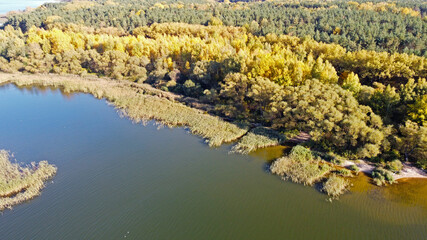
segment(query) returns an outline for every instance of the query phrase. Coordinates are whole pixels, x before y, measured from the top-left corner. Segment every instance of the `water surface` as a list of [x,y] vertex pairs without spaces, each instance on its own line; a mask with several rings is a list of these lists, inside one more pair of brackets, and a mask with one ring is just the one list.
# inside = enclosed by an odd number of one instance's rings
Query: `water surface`
[[356,181],[353,193],[342,196],[340,200],[330,203],[314,188],[283,181],[265,171],[267,161],[272,156],[269,152],[261,151],[254,155],[246,156],[228,153],[230,145],[215,149],[207,147],[200,138],[191,135],[184,129],[159,128],[152,124],[141,126],[119,116],[114,108],[86,94],[62,95],[59,90],[21,90],[9,85],[0,89],[0,149],[10,149],[17,160],[25,162],[47,160],[58,167],[58,173],[43,191],[41,196],[0,215],[0,239],[216,239],[427,239],[427,181],[406,181],[389,188],[379,188],[369,184],[363,176]]
[[4,14],[10,11],[24,10],[27,8],[25,7],[30,7],[34,8],[39,6],[45,3],[52,2],[59,2],[59,0],[15,0],[11,1],[7,0],[1,0],[0,3],[0,14]]

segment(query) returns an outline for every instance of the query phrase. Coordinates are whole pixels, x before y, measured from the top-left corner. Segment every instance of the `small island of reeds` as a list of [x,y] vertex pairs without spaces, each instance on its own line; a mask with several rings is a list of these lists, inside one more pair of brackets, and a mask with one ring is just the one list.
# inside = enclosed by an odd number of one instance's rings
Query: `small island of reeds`
[[32,163],[27,166],[21,166],[20,164],[11,162],[11,158],[10,153],[4,150],[0,150],[0,212],[15,205],[25,202],[39,195],[44,187],[47,180],[53,177],[56,173],[57,169],[54,165],[50,164],[46,161],[41,161],[38,163]]

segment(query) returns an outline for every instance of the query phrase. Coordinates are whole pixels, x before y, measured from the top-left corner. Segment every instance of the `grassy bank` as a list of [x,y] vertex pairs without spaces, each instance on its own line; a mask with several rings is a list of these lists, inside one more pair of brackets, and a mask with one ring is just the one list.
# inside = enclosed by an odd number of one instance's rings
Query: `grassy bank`
[[111,103],[125,115],[135,122],[143,122],[151,120],[155,120],[159,123],[171,127],[187,127],[194,134],[204,138],[210,146],[217,147],[225,143],[238,141],[233,151],[241,153],[247,153],[260,148],[279,145],[286,139],[281,135],[272,130],[261,127],[254,128],[249,132],[249,127],[242,124],[236,124],[225,121],[218,117],[209,114],[202,110],[187,106],[185,103],[195,106],[194,102],[186,102],[187,99],[179,95],[159,90],[154,88],[147,84],[141,84],[127,81],[113,80],[107,78],[89,77],[84,77],[69,75],[35,74],[28,75],[19,73],[10,74],[8,73],[0,73],[0,85],[10,83],[22,87],[29,87],[34,86],[59,88],[66,93],[79,92],[91,94],[99,99],[104,98]]
[[200,110],[189,107],[179,102],[175,101],[177,97],[175,95],[151,88],[145,85],[124,81],[113,81],[102,78],[84,78],[76,76],[44,75],[35,75],[13,74],[0,73],[0,84],[12,83],[18,86],[38,86],[60,88],[66,93],[77,92],[88,93],[100,99],[104,98],[110,102],[118,109],[122,111],[131,119],[136,122],[141,122],[151,120],[155,120],[164,125],[172,127],[179,126],[188,127],[191,132],[206,139],[207,143],[211,146],[219,146],[224,143],[235,141],[248,132],[247,128],[231,123],[224,121],[218,117],[210,115]]
[[37,164],[33,163],[29,166],[23,167],[16,163],[11,163],[9,153],[4,150],[0,150],[0,211],[29,200],[39,195],[44,186],[44,182],[54,176],[57,170],[56,167],[50,164],[46,161],[42,161]]
[[252,129],[244,136],[240,140],[232,149],[233,152],[241,153],[246,154],[260,148],[264,148],[269,147],[281,145],[286,139],[286,137],[276,131],[263,127],[257,127]]
[[[46,87],[57,88],[66,93],[78,92],[91,94],[99,99],[105,99],[112,104],[121,112],[135,122],[143,122],[154,120],[161,124],[171,127],[186,127],[194,134],[204,138],[209,145],[216,147],[229,142],[237,142],[232,148],[232,152],[247,154],[257,149],[280,145],[287,141],[298,138],[287,139],[286,136],[272,129],[260,126],[250,129],[247,125],[229,122],[194,107],[192,103],[187,102],[183,96],[153,88],[147,84],[87,76],[85,77],[71,75],[37,74],[28,75],[19,73],[12,74],[6,73],[0,73],[0,86],[6,84],[14,84],[20,87]],[[333,164],[322,155],[314,154],[308,149],[301,146],[297,146],[292,149],[290,155],[279,158],[271,165],[271,172],[291,181],[306,185],[323,184],[322,191],[335,198],[347,190],[348,182],[342,177],[349,177],[353,173],[349,170],[340,168]]]

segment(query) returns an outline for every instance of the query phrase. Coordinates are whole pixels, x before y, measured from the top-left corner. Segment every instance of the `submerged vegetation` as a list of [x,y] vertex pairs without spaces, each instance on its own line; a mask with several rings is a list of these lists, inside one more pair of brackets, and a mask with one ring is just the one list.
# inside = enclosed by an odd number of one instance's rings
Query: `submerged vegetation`
[[10,156],[8,152],[4,150],[0,150],[0,211],[31,199],[39,195],[44,186],[44,182],[51,178],[56,174],[57,168],[46,161],[42,161],[37,164],[33,163],[29,166],[21,166],[17,163],[10,163]]

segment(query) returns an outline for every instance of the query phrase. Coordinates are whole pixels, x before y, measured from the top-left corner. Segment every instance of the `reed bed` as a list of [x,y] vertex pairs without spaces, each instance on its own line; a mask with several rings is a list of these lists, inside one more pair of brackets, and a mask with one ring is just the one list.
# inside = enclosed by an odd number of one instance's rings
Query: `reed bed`
[[232,148],[232,152],[242,153],[243,154],[247,154],[257,149],[262,148],[268,147],[277,146],[281,144],[286,140],[285,136],[271,129],[263,127],[256,127],[250,131],[240,139],[236,145]]
[[235,141],[248,132],[248,129],[239,125],[227,122],[218,117],[210,115],[200,110],[189,107],[181,103],[174,101],[173,95],[135,83],[126,81],[111,80],[102,78],[84,78],[76,76],[44,75],[7,74],[3,73],[0,76],[0,84],[12,83],[18,86],[38,86],[59,88],[66,93],[79,92],[91,94],[99,99],[104,98],[111,103],[118,109],[122,111],[131,119],[136,122],[142,122],[150,120],[155,120],[164,125],[171,127],[179,126],[186,127],[194,134],[203,137],[210,146],[217,147],[224,143]]
[[291,151],[290,155],[277,159],[270,167],[271,172],[280,176],[285,179],[289,179],[296,183],[301,183],[305,185],[312,185],[317,182],[321,180],[331,171],[331,167],[326,163],[319,159],[313,157],[310,150],[305,148],[301,146],[295,146]]
[[329,172],[329,166],[321,164],[316,160],[307,161],[302,162],[289,157],[282,157],[275,161],[270,168],[272,173],[276,174],[283,177],[285,179],[289,179],[295,183],[299,183],[310,186],[324,178]]
[[42,161],[37,164],[33,163],[30,165],[25,167],[21,166],[17,163],[10,163],[10,156],[8,152],[4,150],[0,150],[0,211],[29,200],[39,195],[44,187],[44,182],[51,178],[56,174],[57,168],[46,161]]
[[347,190],[349,185],[349,182],[345,179],[342,177],[337,176],[336,174],[332,174],[324,184],[322,189],[325,193],[334,198],[336,198],[340,195],[344,194]]

